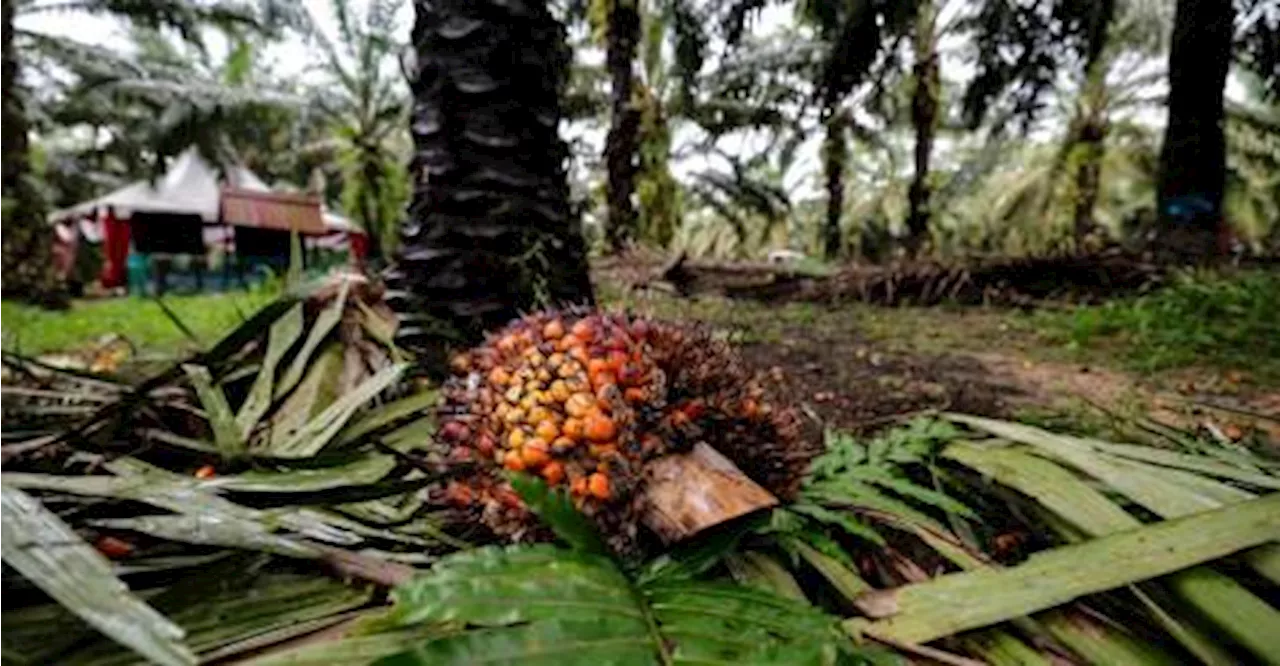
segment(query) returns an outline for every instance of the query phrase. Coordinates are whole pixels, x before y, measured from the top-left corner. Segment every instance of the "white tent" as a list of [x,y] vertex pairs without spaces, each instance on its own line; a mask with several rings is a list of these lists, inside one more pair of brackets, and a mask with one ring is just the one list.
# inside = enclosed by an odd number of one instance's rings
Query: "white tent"
[[182,153],[167,172],[153,185],[145,180],[135,182],[103,196],[52,213],[49,217],[51,222],[90,215],[93,211],[111,207],[120,218],[127,218],[138,212],[159,212],[182,215],[199,215],[206,224],[218,223],[219,219],[220,192],[223,185],[245,190],[267,192],[272,191],[260,178],[242,165],[228,168],[224,178],[193,147]]

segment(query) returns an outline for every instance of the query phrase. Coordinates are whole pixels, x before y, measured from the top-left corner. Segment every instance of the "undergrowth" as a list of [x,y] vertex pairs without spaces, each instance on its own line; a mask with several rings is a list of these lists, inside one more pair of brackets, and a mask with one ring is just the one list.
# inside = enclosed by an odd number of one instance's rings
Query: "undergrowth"
[[1121,358],[1132,370],[1154,372],[1174,368],[1206,365],[1247,370],[1260,379],[1280,378],[1280,283],[1280,274],[1263,271],[1247,271],[1233,274],[1189,273],[1178,276],[1170,286],[1141,296],[1082,308],[1067,313],[1049,312],[1039,313],[1041,329],[1050,339],[1080,351],[1114,342]]

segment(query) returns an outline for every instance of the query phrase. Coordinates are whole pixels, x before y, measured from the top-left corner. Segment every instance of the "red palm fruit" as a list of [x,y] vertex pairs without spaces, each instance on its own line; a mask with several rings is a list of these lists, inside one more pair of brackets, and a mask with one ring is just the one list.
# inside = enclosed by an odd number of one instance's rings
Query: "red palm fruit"
[[486,457],[491,456],[495,447],[494,438],[489,432],[483,432],[475,439],[475,447],[479,453]]
[[442,426],[440,430],[440,437],[446,441],[456,442],[464,440],[470,435],[469,430],[465,423],[458,421],[449,421]]
[[447,487],[445,493],[446,500],[452,504],[459,507],[464,507],[470,505],[474,500],[474,493],[470,487],[456,481],[452,481]]
[[126,557],[134,552],[135,546],[131,543],[122,539],[113,536],[105,535],[99,537],[94,544],[95,548],[102,554],[108,558],[115,559]]

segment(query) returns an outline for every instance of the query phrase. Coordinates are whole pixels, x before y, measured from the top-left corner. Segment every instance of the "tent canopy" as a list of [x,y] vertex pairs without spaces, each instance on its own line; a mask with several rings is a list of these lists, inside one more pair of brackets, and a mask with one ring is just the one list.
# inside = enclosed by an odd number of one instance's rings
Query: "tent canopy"
[[[222,219],[223,188],[231,189],[242,195],[240,199],[254,199],[251,193],[271,194],[272,190],[255,174],[241,165],[229,166],[222,175],[192,147],[183,152],[164,175],[153,184],[145,180],[136,182],[97,198],[55,212],[50,215],[50,221],[55,222],[70,218],[82,217],[102,208],[111,207],[119,218],[129,218],[135,213],[162,213],[174,215],[198,215],[207,225],[222,222],[237,224],[236,219]],[[276,217],[276,212],[262,212],[268,207],[260,203],[254,208],[252,220],[240,223],[255,227],[266,216]],[[302,197],[289,197],[280,204],[295,208],[300,205]],[[315,209],[314,218],[319,219],[319,204],[312,199],[309,205]],[[285,213],[286,217],[296,217],[298,213]]]

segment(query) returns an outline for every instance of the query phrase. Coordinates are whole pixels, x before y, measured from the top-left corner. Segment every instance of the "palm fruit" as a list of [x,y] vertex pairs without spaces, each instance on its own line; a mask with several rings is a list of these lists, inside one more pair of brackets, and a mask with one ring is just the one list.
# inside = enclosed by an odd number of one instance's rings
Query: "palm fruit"
[[727,345],[699,329],[618,314],[574,310],[541,312],[524,317],[488,337],[481,346],[456,356],[451,363],[453,377],[446,382],[434,449],[445,466],[454,466],[453,481],[440,491],[441,499],[503,537],[517,540],[540,537],[536,519],[527,512],[501,473],[504,469],[538,475],[550,485],[567,489],[578,508],[594,519],[616,548],[627,550],[636,544],[645,464],[663,455],[687,450],[702,440],[736,463],[744,473],[781,498],[792,496],[818,446],[802,437],[797,412],[770,399],[762,382],[751,375]]

